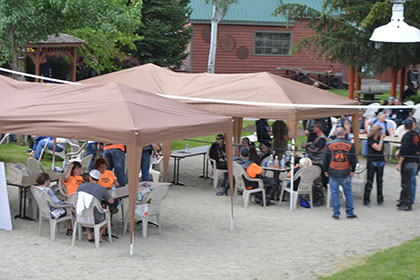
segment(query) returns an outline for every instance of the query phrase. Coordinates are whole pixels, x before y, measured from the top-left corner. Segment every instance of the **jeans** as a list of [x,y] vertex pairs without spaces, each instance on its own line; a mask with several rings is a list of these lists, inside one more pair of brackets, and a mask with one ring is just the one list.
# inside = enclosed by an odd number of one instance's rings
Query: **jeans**
[[141,181],[150,181],[149,175],[150,163],[151,154],[151,150],[144,150],[143,148],[141,163],[141,168],[142,176]]
[[412,201],[412,176],[413,172],[417,169],[417,163],[413,162],[409,162],[411,163],[403,163],[401,169],[401,187],[402,189],[400,195],[400,206],[405,207],[411,207]]
[[351,216],[354,214],[353,211],[354,210],[353,205],[353,199],[351,179],[350,177],[346,177],[342,178],[338,177],[329,177],[329,183],[330,187],[331,197],[333,208],[333,215],[336,216],[340,216],[340,207],[339,192],[339,188],[340,184],[343,188],[344,194],[345,195],[346,211],[347,216]]
[[367,181],[365,186],[363,200],[364,204],[369,204],[370,202],[370,194],[372,189],[374,178],[375,172],[376,174],[377,192],[377,203],[382,205],[383,201],[383,191],[382,193],[383,185],[383,179],[384,163],[386,162],[380,162],[368,161],[367,172]]
[[[48,141],[51,141],[47,138],[43,138],[43,139],[39,141],[39,142],[36,146],[34,156],[37,159],[39,159],[42,151]],[[63,149],[58,143],[56,146],[56,151],[59,152],[63,151]],[[53,142],[49,142],[48,145],[48,149],[53,150],[54,144]],[[35,144],[34,145],[35,147]]]
[[418,167],[418,166],[413,170],[411,182],[412,184],[412,204],[416,203],[415,202],[416,188],[416,178]]
[[120,186],[125,186],[127,182],[127,178],[125,172],[125,154],[122,150],[118,149],[109,149],[104,151],[104,157],[108,162],[109,165],[107,169],[110,170],[114,169],[114,172],[117,178],[117,180]]
[[86,146],[86,156],[90,155],[92,154],[93,156],[91,161],[89,165],[89,170],[93,169],[95,158],[96,160],[96,142],[88,143]]

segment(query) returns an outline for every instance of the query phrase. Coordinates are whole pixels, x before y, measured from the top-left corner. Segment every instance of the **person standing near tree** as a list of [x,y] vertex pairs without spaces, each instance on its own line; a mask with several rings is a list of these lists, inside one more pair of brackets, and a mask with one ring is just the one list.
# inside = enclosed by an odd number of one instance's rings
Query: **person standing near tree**
[[412,175],[417,169],[418,158],[418,154],[420,150],[420,145],[419,136],[413,129],[413,120],[407,118],[404,122],[404,126],[407,132],[404,135],[401,141],[401,146],[400,150],[396,152],[396,156],[400,158],[396,167],[397,171],[401,172],[401,190],[399,203],[397,205],[397,210],[408,211],[412,211]]
[[273,123],[272,127],[273,141],[273,150],[275,150],[280,159],[281,157],[287,150],[288,141],[290,140],[288,127],[284,121],[280,121],[278,120]]
[[258,142],[266,144],[269,147],[271,147],[271,138],[272,134],[271,129],[266,119],[260,119],[256,121],[256,130]]
[[328,144],[324,156],[323,163],[325,174],[329,179],[331,197],[333,208],[333,219],[339,219],[340,215],[339,185],[342,185],[345,197],[346,209],[347,218],[358,218],[354,213],[352,188],[351,177],[353,177],[357,162],[355,150],[353,144],[345,139],[345,133],[344,128],[338,127],[335,132],[337,139]]

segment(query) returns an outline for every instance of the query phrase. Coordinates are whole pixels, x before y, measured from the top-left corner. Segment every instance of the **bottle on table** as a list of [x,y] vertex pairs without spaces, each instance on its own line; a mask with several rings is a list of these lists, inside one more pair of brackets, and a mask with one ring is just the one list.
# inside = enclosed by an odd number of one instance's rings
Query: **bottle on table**
[[277,155],[276,154],[274,161],[274,168],[278,168],[279,166],[279,160]]
[[188,154],[189,150],[189,143],[186,143],[185,148],[185,152],[187,152]]
[[280,168],[283,169],[284,169],[286,164],[285,155],[283,155],[280,163]]
[[273,155],[271,154],[269,159],[268,164],[269,167],[273,167]]
[[111,194],[114,199],[116,196],[116,187],[114,186],[112,186],[111,190]]

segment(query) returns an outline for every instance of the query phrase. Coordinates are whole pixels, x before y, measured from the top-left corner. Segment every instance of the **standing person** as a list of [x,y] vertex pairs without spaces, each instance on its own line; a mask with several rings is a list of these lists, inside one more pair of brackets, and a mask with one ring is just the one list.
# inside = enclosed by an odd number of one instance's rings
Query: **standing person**
[[94,141],[87,141],[86,150],[86,152],[85,156],[91,155],[91,154],[93,155],[90,163],[88,169],[90,170],[94,168],[93,166],[96,159],[97,149],[97,143]]
[[[417,164],[417,168],[415,170],[412,175],[412,204],[416,203],[415,202],[416,190],[416,177],[418,173],[419,169],[419,164]],[[415,119],[411,117],[409,117],[413,122],[413,131],[415,131],[420,137],[420,128],[418,127]]]
[[383,205],[383,194],[382,190],[383,184],[383,174],[385,162],[384,151],[384,141],[385,135],[382,131],[382,127],[376,124],[371,129],[368,135],[368,145],[367,168],[367,180],[364,191],[363,202],[365,206],[370,206],[370,195],[372,188],[375,173],[376,173],[377,193],[377,201],[378,205]]
[[419,136],[413,129],[413,120],[407,118],[404,122],[404,126],[407,132],[404,135],[401,142],[401,147],[399,151],[397,151],[396,155],[399,156],[399,161],[397,165],[396,170],[401,172],[401,191],[399,203],[397,205],[397,209],[405,211],[412,211],[412,173],[417,170],[418,154],[420,150],[419,142]]
[[272,133],[269,125],[266,119],[260,119],[256,121],[256,130],[257,134],[258,142],[263,143],[264,143],[269,147],[271,147],[271,137]]
[[[100,202],[103,200],[107,201],[110,205],[114,204],[114,200],[105,188],[97,184],[100,179],[101,174],[98,170],[92,169],[89,173],[89,182],[82,184],[78,187],[77,192],[85,192],[90,194],[96,198]],[[105,218],[104,214],[99,213],[98,209],[94,209],[94,214],[95,224],[101,223]],[[87,228],[87,237],[89,242],[94,242],[94,239],[92,235],[91,228]],[[104,241],[102,237],[104,232],[106,228],[106,223],[100,230],[100,242]]]
[[[392,112],[394,116],[395,114],[395,118],[393,118],[393,119],[397,125],[398,126],[402,124],[404,120],[408,118],[411,112],[411,109],[403,109],[399,108],[401,109],[393,109]],[[394,104],[396,106],[404,106],[401,99],[400,98],[396,98],[398,99],[395,99]]]
[[108,164],[109,164],[107,169],[110,170],[114,169],[114,172],[117,178],[118,182],[120,186],[125,186],[127,182],[127,178],[125,172],[125,149],[124,145],[118,144],[106,144],[103,148],[104,152],[103,157],[107,160]]
[[158,147],[160,150],[160,145],[158,144],[151,144],[143,147],[142,151],[141,168],[142,176],[141,180],[142,182],[146,181],[150,181],[150,174],[151,156],[159,156]]
[[340,215],[339,185],[343,187],[345,196],[346,210],[347,218],[358,218],[354,213],[352,188],[351,179],[354,175],[357,161],[354,147],[352,143],[344,139],[345,135],[344,128],[338,127],[335,132],[337,139],[328,144],[324,156],[323,165],[325,169],[325,175],[329,177],[329,181],[333,208],[333,219],[339,219]]
[[273,150],[275,150],[277,155],[279,156],[279,159],[287,150],[287,145],[289,140],[290,140],[288,127],[284,121],[280,121],[278,120],[273,123],[272,127],[273,141]]

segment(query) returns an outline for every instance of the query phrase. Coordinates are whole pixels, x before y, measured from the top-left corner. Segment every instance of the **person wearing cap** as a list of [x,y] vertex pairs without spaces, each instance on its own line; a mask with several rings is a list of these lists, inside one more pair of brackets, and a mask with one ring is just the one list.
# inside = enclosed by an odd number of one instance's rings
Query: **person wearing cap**
[[[272,194],[275,187],[277,186],[274,178],[272,178],[261,175],[263,170],[261,167],[250,160],[250,153],[249,148],[245,147],[240,147],[240,157],[234,157],[233,160],[243,167],[250,178],[258,178],[263,180],[265,191],[266,189],[266,201],[267,201],[266,205],[271,205],[270,200]],[[245,179],[247,178],[243,178],[247,188],[252,189],[259,187],[257,182],[252,182]],[[262,204],[262,198],[261,193],[255,193],[255,201]],[[227,187],[226,190],[227,193]]]
[[[85,192],[90,194],[100,201],[107,201],[110,205],[114,204],[114,200],[105,188],[99,185],[98,182],[101,177],[101,173],[96,169],[92,169],[89,173],[89,182],[81,184],[78,188],[76,192]],[[94,209],[95,224],[97,224],[103,221],[105,218],[104,214],[99,213],[98,209]],[[92,242],[94,241],[91,230],[92,229],[88,228],[87,229],[88,240]],[[100,242],[104,242],[102,236],[106,228],[106,224],[100,230]]]
[[[395,115],[395,119],[394,117],[393,119],[397,125],[398,126],[399,126],[404,123],[403,122],[403,121],[408,118],[411,112],[411,109],[407,108],[409,109],[398,108],[400,109],[394,109],[392,110],[392,114]],[[404,106],[403,102],[402,104],[402,99],[398,98],[396,100],[395,98],[394,105],[397,106]]]
[[[387,119],[391,119],[392,115],[392,109],[386,109],[383,111],[385,114]],[[394,105],[395,97],[391,96],[390,96],[387,101],[387,104],[386,105],[390,106]]]
[[396,155],[399,159],[396,169],[401,172],[401,190],[399,202],[397,205],[398,210],[408,211],[412,211],[412,175],[417,169],[418,158],[418,154],[420,150],[420,136],[413,129],[414,123],[412,119],[406,119],[404,122],[404,126],[407,132],[404,135],[401,141],[401,145],[400,150],[396,151]]

